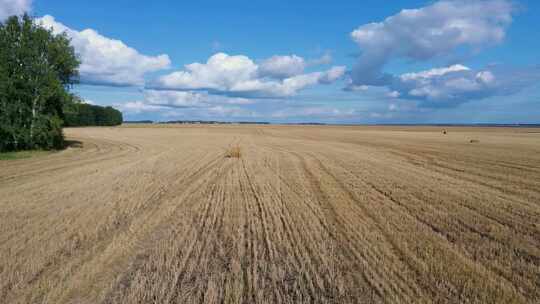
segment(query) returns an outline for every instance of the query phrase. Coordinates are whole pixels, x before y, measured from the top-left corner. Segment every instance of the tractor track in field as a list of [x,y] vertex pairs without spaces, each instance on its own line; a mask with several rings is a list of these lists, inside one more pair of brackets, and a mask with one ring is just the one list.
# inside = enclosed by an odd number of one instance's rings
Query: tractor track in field
[[[443,138],[439,131],[413,127],[380,127],[268,126],[192,126],[93,128],[66,129],[70,147],[66,150],[22,160],[0,162],[0,298],[9,303],[400,303],[535,303],[540,301],[540,192],[534,187],[540,179],[540,143],[526,129],[517,137],[514,131],[456,128]],[[469,138],[479,138],[479,144],[468,145]]]

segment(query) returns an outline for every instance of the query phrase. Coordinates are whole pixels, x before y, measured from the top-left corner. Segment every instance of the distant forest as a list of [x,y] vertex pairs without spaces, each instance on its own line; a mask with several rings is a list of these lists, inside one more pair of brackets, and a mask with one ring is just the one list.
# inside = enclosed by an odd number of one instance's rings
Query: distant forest
[[82,103],[78,103],[69,106],[68,108],[64,110],[64,126],[68,127],[89,126],[114,126],[122,124],[123,121],[123,117],[121,112],[109,106],[105,107]]

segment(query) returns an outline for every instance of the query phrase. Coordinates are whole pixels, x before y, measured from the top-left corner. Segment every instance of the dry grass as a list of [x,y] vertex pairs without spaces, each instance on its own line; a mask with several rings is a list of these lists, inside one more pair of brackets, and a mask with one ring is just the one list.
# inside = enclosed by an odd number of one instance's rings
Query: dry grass
[[[443,137],[440,128],[420,127],[392,127],[244,126],[187,126],[67,129],[70,139],[82,141],[82,147],[30,159],[0,162],[0,298],[2,303],[502,303],[540,303],[540,137],[529,129],[449,128]],[[230,161],[222,156],[225,149],[233,157],[241,157],[241,161]],[[469,145],[470,138],[481,140],[482,145]]]
[[226,154],[225,152],[225,157],[228,158],[241,158],[241,149],[239,145],[235,145],[227,149]]

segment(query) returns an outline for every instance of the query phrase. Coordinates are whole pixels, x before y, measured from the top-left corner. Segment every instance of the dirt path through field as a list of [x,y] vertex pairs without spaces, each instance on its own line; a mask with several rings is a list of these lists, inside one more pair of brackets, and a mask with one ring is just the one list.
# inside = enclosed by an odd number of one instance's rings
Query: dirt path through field
[[[420,127],[239,126],[190,126],[95,128],[66,129],[71,145],[67,150],[36,158],[0,162],[0,302],[7,303],[465,303],[540,303],[540,135],[527,129],[449,128],[445,136],[438,128]],[[225,157],[230,147],[240,147],[241,157]]]

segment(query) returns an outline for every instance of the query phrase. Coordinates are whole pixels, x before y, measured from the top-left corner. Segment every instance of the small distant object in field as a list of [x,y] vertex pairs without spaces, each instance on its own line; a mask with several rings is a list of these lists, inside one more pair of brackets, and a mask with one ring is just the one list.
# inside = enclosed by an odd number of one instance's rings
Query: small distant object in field
[[443,134],[445,134],[446,136],[447,132],[446,130],[445,130],[443,130]]
[[226,158],[240,158],[241,156],[241,150],[239,146],[237,144],[236,146],[230,147],[227,151],[225,155]]
[[477,139],[472,139],[471,138],[470,143],[478,143],[481,142]]

